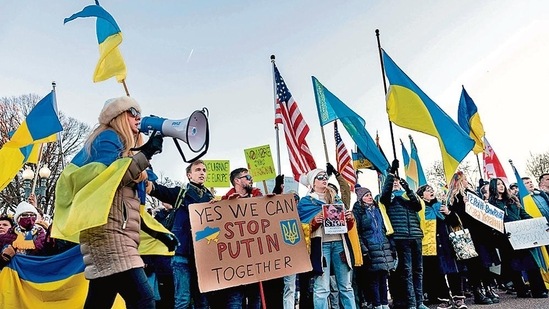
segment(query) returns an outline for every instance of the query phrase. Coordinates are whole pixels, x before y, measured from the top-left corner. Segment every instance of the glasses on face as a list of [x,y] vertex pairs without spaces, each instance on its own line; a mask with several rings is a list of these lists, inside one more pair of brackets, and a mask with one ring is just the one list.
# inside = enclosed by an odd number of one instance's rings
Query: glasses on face
[[19,216],[22,218],[33,217],[37,217],[37,215],[33,213],[24,213]]
[[140,112],[135,109],[136,108],[132,107],[125,112],[130,113],[133,118],[137,118],[141,116]]
[[239,177],[239,179],[245,178],[246,180],[251,181],[253,180],[251,179],[253,179],[251,175],[247,174],[249,175],[244,175]]
[[314,178],[317,180],[321,181],[328,180],[328,178],[326,174],[322,174],[318,175]]

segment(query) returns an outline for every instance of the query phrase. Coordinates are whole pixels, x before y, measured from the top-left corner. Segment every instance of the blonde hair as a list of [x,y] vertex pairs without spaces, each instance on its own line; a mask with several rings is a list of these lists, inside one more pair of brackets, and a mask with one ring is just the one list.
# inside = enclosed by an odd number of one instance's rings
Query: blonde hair
[[465,197],[465,191],[469,185],[465,175],[463,172],[459,171],[458,172],[454,174],[449,184],[449,191],[447,197],[447,205],[451,205],[453,202],[457,202],[458,198],[457,197],[458,194],[461,194],[462,197]]
[[[143,138],[141,133],[134,134],[128,119],[127,113],[123,112],[111,120],[108,125],[100,124],[89,136],[85,144],[85,148],[88,155],[91,155],[91,144],[97,137],[101,133],[107,130],[111,129],[116,132],[123,145],[123,149],[121,155],[123,157],[128,157],[137,153],[136,151],[132,151],[131,148],[140,147],[143,143]],[[139,182],[147,179],[147,174],[144,170],[134,182]]]
[[[334,190],[328,186],[326,186],[326,190],[324,193],[324,198],[326,203],[329,204],[333,204],[335,201],[335,196],[336,194]],[[315,192],[314,189],[314,184],[310,192]]]

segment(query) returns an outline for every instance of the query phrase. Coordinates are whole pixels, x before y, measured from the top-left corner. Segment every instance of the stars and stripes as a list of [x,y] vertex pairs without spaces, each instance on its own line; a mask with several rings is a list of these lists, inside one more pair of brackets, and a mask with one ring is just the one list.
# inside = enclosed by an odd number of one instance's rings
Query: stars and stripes
[[284,132],[291,166],[294,179],[299,180],[300,175],[316,168],[316,164],[308,145],[305,139],[309,131],[309,128],[291,94],[279,72],[276,66],[273,63],[274,67],[276,88],[276,97],[275,124],[282,124],[284,128]]
[[337,120],[334,123],[334,132],[336,147],[336,154],[337,170],[349,184],[352,191],[353,191],[356,183],[356,175],[352,165],[351,158],[343,142],[337,127]]

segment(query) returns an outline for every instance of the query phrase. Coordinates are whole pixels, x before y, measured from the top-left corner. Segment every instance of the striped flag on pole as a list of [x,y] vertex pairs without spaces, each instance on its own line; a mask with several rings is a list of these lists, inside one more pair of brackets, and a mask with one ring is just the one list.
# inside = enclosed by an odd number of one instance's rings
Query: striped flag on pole
[[305,139],[309,131],[309,128],[291,94],[279,72],[275,64],[273,64],[275,73],[276,93],[276,99],[275,124],[282,124],[284,127],[284,131],[292,172],[295,180],[299,181],[300,175],[304,174],[311,170],[316,168],[316,164],[307,143]]
[[351,191],[353,191],[356,183],[356,175],[352,165],[351,158],[343,142],[337,127],[337,121],[334,121],[334,132],[336,147],[336,155],[337,169],[338,171],[350,185]]

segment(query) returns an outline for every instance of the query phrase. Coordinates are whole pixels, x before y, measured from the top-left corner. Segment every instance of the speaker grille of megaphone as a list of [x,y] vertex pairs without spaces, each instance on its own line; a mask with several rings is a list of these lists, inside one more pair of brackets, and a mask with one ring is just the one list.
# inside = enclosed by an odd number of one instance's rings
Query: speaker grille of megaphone
[[164,136],[172,137],[181,140],[187,144],[190,150],[196,153],[202,150],[207,146],[209,139],[208,119],[204,111],[196,110],[188,118],[175,120],[155,116],[143,117],[141,120],[139,131],[148,134],[153,131],[158,131]]

